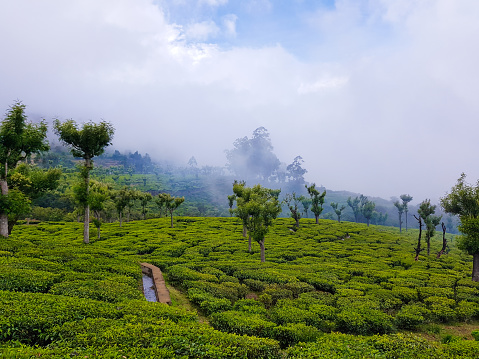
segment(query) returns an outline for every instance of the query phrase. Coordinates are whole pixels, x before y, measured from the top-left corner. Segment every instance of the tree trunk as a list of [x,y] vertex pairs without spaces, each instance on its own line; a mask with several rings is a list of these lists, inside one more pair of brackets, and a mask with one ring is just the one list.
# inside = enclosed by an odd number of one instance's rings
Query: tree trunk
[[119,215],[119,222],[121,228],[122,226],[122,213],[120,210]]
[[265,241],[264,239],[260,241],[259,242],[259,243],[261,251],[261,262],[264,263],[265,261],[265,244],[264,246]]
[[170,211],[171,223],[171,228],[174,228],[173,221],[173,211]]
[[405,217],[406,231],[406,233],[408,228],[407,221],[407,215],[408,211],[405,211]]
[[245,239],[247,235],[247,228],[245,224],[243,224],[243,230],[242,234]]
[[[5,212],[0,212],[0,236],[2,236],[6,238],[8,238],[8,214]],[[4,196],[8,195],[8,186],[7,181],[2,179],[0,182],[1,195]]]
[[370,220],[368,217],[367,222],[367,226],[368,228],[370,224]]
[[422,226],[422,221],[421,217],[419,217],[413,216],[418,220],[419,226],[419,230],[418,243],[416,248],[415,249],[416,254],[415,257],[415,261],[418,261],[419,255],[422,250],[421,247]]
[[319,216],[320,215],[315,215],[316,223],[317,224],[319,224],[318,220]]
[[299,218],[295,218],[296,223],[296,227],[299,228],[300,224],[299,223]]
[[[430,238],[429,234],[426,234],[427,248],[427,254],[429,257],[430,253]],[[429,232],[429,231],[430,230],[426,231]]]
[[473,267],[472,276],[472,280],[476,282],[479,282],[479,252],[477,252],[473,254]]
[[248,250],[250,254],[252,250],[252,248],[251,235],[249,235],[248,242]]
[[402,231],[402,219],[401,221],[402,216],[403,215],[399,214],[399,222],[400,234]]
[[[88,203],[88,202],[85,204],[84,225],[83,242],[86,244],[90,243],[89,242],[89,233],[90,211],[90,207]],[[90,175],[91,159],[87,158],[85,159],[86,175],[85,173],[86,197],[88,201],[89,194],[89,185]]]
[[445,235],[446,233],[446,227],[443,222],[441,224],[443,232],[443,245],[441,251],[439,251],[437,255],[437,259],[439,259],[441,255],[445,254],[447,246],[447,240]]

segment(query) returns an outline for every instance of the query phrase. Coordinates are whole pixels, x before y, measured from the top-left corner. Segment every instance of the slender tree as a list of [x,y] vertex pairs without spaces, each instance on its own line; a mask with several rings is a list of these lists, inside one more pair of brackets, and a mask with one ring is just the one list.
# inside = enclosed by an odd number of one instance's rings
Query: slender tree
[[290,216],[295,220],[295,224],[296,228],[299,228],[300,224],[299,223],[301,216],[301,212],[299,208],[299,205],[304,198],[303,196],[296,196],[296,195],[295,191],[291,194],[286,194],[284,201],[284,202],[288,207],[290,211]]
[[[237,217],[241,219],[243,226],[243,230],[242,234],[245,239],[247,235],[247,226],[250,214],[247,212],[245,203],[249,201],[251,194],[251,188],[247,187],[245,181],[237,181],[235,180],[233,184],[233,191],[236,198],[237,203],[237,207],[234,211],[234,213]],[[251,237],[249,240],[249,246],[251,249]]]
[[171,221],[171,228],[175,227],[174,226],[173,221],[173,212],[184,202],[185,198],[183,197],[174,197],[167,193],[161,193],[157,196],[159,196],[160,201],[164,203],[165,208],[170,215]]
[[243,204],[241,198],[238,198],[238,207],[245,206],[245,211],[250,214],[250,218],[248,221],[247,228],[250,236],[260,245],[261,253],[261,262],[265,262],[265,237],[273,223],[281,211],[281,206],[277,198],[272,194],[270,189],[258,185],[256,185],[250,189],[251,195],[248,201]]
[[368,200],[368,201],[364,203],[361,209],[361,211],[362,215],[366,218],[367,224],[368,228],[369,227],[371,219],[374,215],[376,213],[375,210],[375,203],[371,201]]
[[462,234],[458,242],[458,248],[473,256],[472,280],[479,283],[479,181],[474,185],[469,184],[465,181],[466,175],[462,173],[456,184],[446,196],[441,199],[441,205],[446,213],[458,215],[461,222],[459,229]]
[[236,196],[234,195],[230,195],[226,198],[228,198],[229,209],[230,217],[232,217],[234,212],[233,209],[234,201],[236,200]]
[[18,163],[33,154],[48,150],[49,146],[46,139],[47,127],[44,120],[38,124],[28,123],[25,113],[25,105],[20,102],[15,102],[7,112],[5,118],[0,125],[0,236],[9,237],[9,224],[8,215],[12,213],[17,213],[28,203],[28,197],[18,189],[9,194],[8,180],[10,173],[14,170]]
[[128,186],[124,186],[122,189],[114,191],[111,194],[111,199],[113,200],[118,216],[119,222],[119,226],[122,227],[123,217],[123,216],[125,209],[128,205],[128,204],[131,200],[131,190]]
[[405,209],[404,205],[398,201],[395,201],[394,204],[395,207],[397,208],[399,217],[399,222],[400,234],[402,231],[402,215]]
[[330,203],[330,204],[334,211],[337,216],[339,224],[340,222],[341,224],[341,218],[343,210],[347,207],[343,205],[341,206],[338,205],[340,204],[333,202]]
[[101,214],[105,207],[105,203],[110,197],[110,188],[108,185],[95,181],[90,181],[90,185],[89,200],[90,208],[93,213],[93,222],[97,230],[97,239],[101,239],[101,227],[102,223]]
[[408,218],[408,203],[413,200],[413,197],[408,194],[404,194],[399,197],[401,198],[404,208],[405,215],[406,233],[408,228],[407,222]]
[[417,246],[415,249],[415,261],[418,261],[420,253],[425,249],[421,248],[422,229],[423,224],[422,221],[422,217],[420,216],[418,217],[414,215],[414,218],[418,221],[419,227],[418,241]]
[[361,213],[360,203],[360,199],[359,197],[355,197],[353,200],[351,197],[348,197],[347,202],[348,206],[351,207],[352,210],[355,218],[355,222],[358,223],[359,221],[359,216]]
[[[72,120],[67,120],[62,123],[58,120],[55,120],[54,125],[55,131],[59,136],[60,140],[68,146],[71,152],[74,157],[83,158],[83,171],[85,186],[85,197],[88,198],[89,194],[89,190],[90,172],[93,168],[93,158],[102,154],[107,146],[111,144],[114,132],[114,128],[110,123],[102,121],[98,124],[91,122],[85,123],[79,130],[77,123]],[[89,232],[90,210],[88,202],[85,207],[83,243],[89,243]]]
[[148,211],[147,206],[148,204],[152,199],[153,198],[151,194],[147,192],[144,192],[139,195],[139,197],[142,209],[141,212],[143,216],[143,219],[146,220],[146,216]]
[[434,216],[435,212],[436,206],[430,204],[430,200],[426,199],[419,205],[418,213],[423,220],[426,227],[426,232],[427,254],[429,257],[430,253],[430,242],[435,233],[435,228],[440,222],[442,216]]
[[325,201],[326,191],[323,191],[321,194],[316,188],[316,186],[314,182],[311,186],[304,185],[307,190],[309,195],[310,195],[312,203],[311,204],[311,211],[315,214],[316,224],[320,223],[319,222],[318,220],[323,210],[323,205]]
[[441,256],[442,255],[446,253],[447,249],[446,229],[444,222],[441,223],[441,224],[443,235],[443,244],[442,248],[438,253],[436,258],[439,259]]
[[309,216],[308,211],[312,203],[312,199],[311,198],[307,198],[303,196],[301,202],[303,206],[303,211],[305,215],[306,218],[310,217]]

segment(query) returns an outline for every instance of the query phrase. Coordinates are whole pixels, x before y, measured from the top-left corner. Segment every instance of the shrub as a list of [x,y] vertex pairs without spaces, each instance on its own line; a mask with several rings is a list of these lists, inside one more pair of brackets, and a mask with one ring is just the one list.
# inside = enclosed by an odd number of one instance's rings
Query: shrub
[[264,290],[264,294],[270,295],[273,306],[278,300],[287,298],[292,299],[293,295],[292,291],[281,287],[282,286],[274,285],[270,285]]
[[238,311],[242,311],[253,314],[266,314],[267,310],[265,308],[263,303],[259,301],[251,299],[241,299],[237,301],[236,301],[234,305],[233,309]]
[[291,324],[277,326],[272,329],[272,334],[274,339],[278,340],[283,348],[296,344],[300,342],[311,342],[316,340],[320,336],[321,332],[317,329],[313,327],[300,323],[294,323],[296,324],[289,323]]
[[49,272],[36,270],[11,268],[9,267],[3,267],[0,273],[0,290],[16,291],[21,292],[47,292],[54,283],[60,279],[60,275]]
[[247,279],[243,280],[243,283],[249,287],[252,291],[261,292],[267,287],[267,284],[261,281],[254,279]]
[[477,330],[473,330],[471,334],[476,341],[479,341],[479,330],[475,329]]
[[273,329],[276,326],[275,323],[269,321],[259,314],[251,314],[243,312],[229,311],[213,314],[210,319],[210,323],[215,329],[231,333],[242,335],[246,335],[262,337],[272,337]]
[[415,330],[420,325],[424,323],[430,311],[421,304],[412,304],[403,306],[397,314],[394,320],[397,327],[402,329]]
[[455,304],[455,300],[442,297],[432,296],[425,299],[424,301],[430,310],[432,315],[438,320],[442,322],[447,322],[452,321],[456,319],[456,312],[452,308]]
[[81,280],[73,281],[68,281],[56,284],[49,290],[51,294],[63,295],[83,298],[87,298],[114,303],[130,299],[140,299],[143,297],[142,293],[138,290],[136,280],[122,276],[116,276],[101,280],[89,280],[85,281]]
[[337,322],[339,330],[349,333],[361,335],[378,334],[384,334],[392,331],[392,318],[381,311],[367,308],[357,308],[351,309],[343,309],[337,316]]

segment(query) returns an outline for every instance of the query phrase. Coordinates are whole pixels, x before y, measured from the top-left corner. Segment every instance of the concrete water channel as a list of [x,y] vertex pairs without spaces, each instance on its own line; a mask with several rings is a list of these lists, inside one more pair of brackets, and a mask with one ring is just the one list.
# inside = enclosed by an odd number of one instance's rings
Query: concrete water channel
[[147,300],[151,302],[157,302],[164,303],[170,305],[171,301],[170,295],[160,269],[159,268],[148,263],[141,263],[141,265],[143,276],[143,292]]

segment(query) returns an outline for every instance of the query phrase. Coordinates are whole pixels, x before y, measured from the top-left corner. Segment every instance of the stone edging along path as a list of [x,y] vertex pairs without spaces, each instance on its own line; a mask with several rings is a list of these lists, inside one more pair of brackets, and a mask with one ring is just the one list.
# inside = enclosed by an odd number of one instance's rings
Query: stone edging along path
[[171,305],[171,300],[170,295],[165,283],[161,270],[157,267],[148,263],[140,263],[142,269],[142,273],[149,276],[153,279],[155,293],[158,302],[163,303],[167,303],[165,304]]

